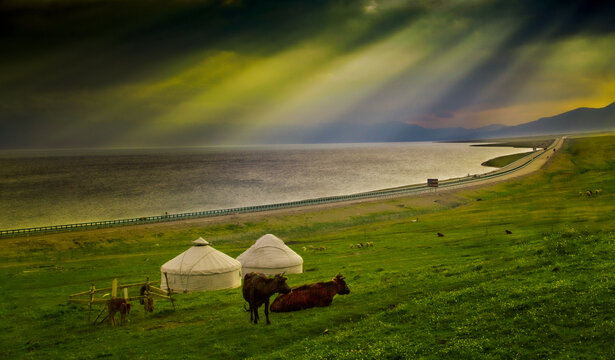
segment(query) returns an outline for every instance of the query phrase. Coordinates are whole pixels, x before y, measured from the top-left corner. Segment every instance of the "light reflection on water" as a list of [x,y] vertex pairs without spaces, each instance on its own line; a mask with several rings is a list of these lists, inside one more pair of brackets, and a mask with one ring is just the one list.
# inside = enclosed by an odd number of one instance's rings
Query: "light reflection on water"
[[529,150],[497,147],[472,147],[468,144],[448,143],[379,143],[375,144],[333,144],[157,149],[74,150],[0,152],[0,229],[5,229],[146,216],[283,202],[335,195],[340,195],[425,182],[428,177],[443,179],[487,172],[492,169],[479,165],[490,158]]

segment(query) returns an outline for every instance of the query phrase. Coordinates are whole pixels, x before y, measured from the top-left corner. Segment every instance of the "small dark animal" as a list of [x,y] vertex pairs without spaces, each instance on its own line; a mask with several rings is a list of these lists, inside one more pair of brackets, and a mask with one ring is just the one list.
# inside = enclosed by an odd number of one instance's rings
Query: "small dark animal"
[[444,237],[444,234],[443,234],[439,232],[437,233],[438,237]]
[[145,304],[144,299],[143,297],[146,296],[146,292],[149,290],[147,285],[142,285],[140,289],[140,295],[142,298],[140,300],[140,304],[143,305]]
[[482,201],[482,198],[477,198],[476,201]]
[[258,310],[259,307],[264,304],[265,306],[266,324],[270,324],[269,315],[269,297],[275,293],[280,293],[285,294],[291,291],[290,287],[286,283],[287,278],[283,276],[284,274],[278,274],[272,278],[268,278],[265,274],[261,273],[252,272],[245,275],[243,287],[243,298],[249,303],[250,321],[254,321],[254,324],[257,324],[259,319]]
[[324,307],[328,306],[332,303],[333,297],[337,294],[344,295],[350,293],[343,276],[339,274],[331,281],[304,285],[293,289],[290,293],[280,295],[275,299],[271,305],[271,311],[276,312],[287,312],[300,310],[315,307]]
[[108,318],[112,326],[116,325],[115,324],[115,315],[118,311],[120,314],[120,325],[124,325],[126,322],[126,316],[130,313],[131,305],[126,299],[120,298],[113,298],[107,301]]
[[143,305],[146,312],[153,312],[154,310],[154,298],[150,295],[149,286],[147,285],[143,285],[140,289],[140,304]]
[[509,230],[505,230],[506,234],[510,235],[511,234],[513,233]]

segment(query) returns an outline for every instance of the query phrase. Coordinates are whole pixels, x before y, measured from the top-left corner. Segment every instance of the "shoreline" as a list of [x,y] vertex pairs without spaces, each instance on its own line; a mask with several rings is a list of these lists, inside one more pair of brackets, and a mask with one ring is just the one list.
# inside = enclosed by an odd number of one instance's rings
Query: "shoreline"
[[[314,209],[339,205],[346,205],[359,202],[371,201],[408,196],[415,196],[430,192],[434,190],[424,183],[384,189],[341,196],[334,196],[281,203],[235,208],[159,216],[89,222],[84,223],[57,225],[50,226],[0,230],[0,238],[25,236],[64,232],[105,229],[123,226],[131,226],[176,223],[194,220],[219,219],[247,214],[268,214],[285,210]],[[542,167],[551,156],[546,153],[558,150],[564,142],[565,136],[554,140],[547,150],[533,152],[526,156],[499,169],[477,175],[441,180],[440,192],[452,189],[475,187],[506,180],[533,172]]]

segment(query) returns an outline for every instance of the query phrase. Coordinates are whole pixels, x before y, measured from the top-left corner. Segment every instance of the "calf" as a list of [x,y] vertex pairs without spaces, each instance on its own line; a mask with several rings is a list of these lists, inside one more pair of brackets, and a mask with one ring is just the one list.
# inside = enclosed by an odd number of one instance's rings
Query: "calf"
[[275,275],[273,278],[268,278],[265,274],[261,273],[252,272],[245,275],[243,287],[243,298],[249,303],[250,321],[254,321],[254,324],[257,324],[259,319],[258,308],[265,303],[265,312],[267,324],[270,324],[269,316],[269,297],[275,293],[280,293],[284,294],[289,293],[291,289],[286,283],[287,278],[280,274]]
[[131,305],[126,299],[120,298],[113,298],[107,301],[108,318],[112,326],[116,325],[115,324],[115,315],[118,311],[120,314],[120,325],[126,325],[126,316],[130,313]]
[[328,306],[332,303],[333,297],[337,294],[343,295],[351,293],[346,284],[343,276],[339,273],[332,281],[313,284],[304,285],[293,289],[290,293],[278,296],[271,305],[271,311],[276,312],[284,312],[295,311],[315,307],[324,307]]

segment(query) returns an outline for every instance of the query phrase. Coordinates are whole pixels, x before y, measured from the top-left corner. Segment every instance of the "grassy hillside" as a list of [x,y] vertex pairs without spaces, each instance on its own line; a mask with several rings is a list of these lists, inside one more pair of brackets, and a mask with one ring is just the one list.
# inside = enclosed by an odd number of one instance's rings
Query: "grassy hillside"
[[[0,358],[197,358],[220,359],[245,358],[297,358],[320,359],[389,358],[611,358],[615,357],[615,159],[615,136],[571,139],[543,172],[515,181],[454,194],[439,193],[423,198],[404,198],[304,213],[231,219],[226,223],[195,223],[60,234],[48,237],[4,239],[0,252],[2,285],[0,304]],[[290,286],[329,279],[339,272],[345,275],[352,293],[335,298],[331,307],[271,315],[272,325],[250,325],[240,289],[178,295],[177,312],[167,302],[157,302],[154,314],[145,315],[141,307],[134,308],[128,326],[89,325],[84,307],[66,303],[69,293],[87,290],[92,280],[98,287],[108,286],[115,276],[122,282],[142,281],[146,275],[158,279],[160,265],[190,246],[190,241],[200,235],[213,242],[216,248],[236,257],[259,236],[269,232],[280,236],[304,258],[304,274],[288,276]],[[350,244],[372,240],[374,248],[350,248]],[[307,245],[326,246],[326,251],[302,251]],[[578,195],[590,189],[603,189],[599,196]]]

